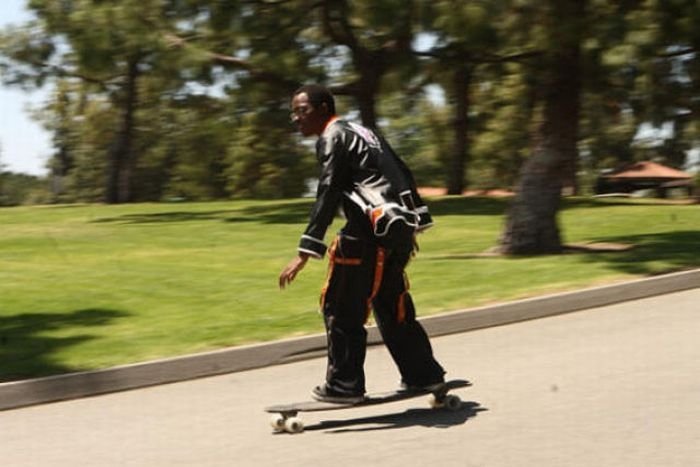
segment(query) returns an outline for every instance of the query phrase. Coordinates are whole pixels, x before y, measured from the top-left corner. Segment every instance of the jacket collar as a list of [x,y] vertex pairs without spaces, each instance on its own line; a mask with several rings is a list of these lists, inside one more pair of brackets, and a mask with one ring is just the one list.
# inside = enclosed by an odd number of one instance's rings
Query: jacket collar
[[337,115],[333,115],[326,123],[322,131],[322,133],[326,131],[328,127],[338,120],[339,120],[339,117]]

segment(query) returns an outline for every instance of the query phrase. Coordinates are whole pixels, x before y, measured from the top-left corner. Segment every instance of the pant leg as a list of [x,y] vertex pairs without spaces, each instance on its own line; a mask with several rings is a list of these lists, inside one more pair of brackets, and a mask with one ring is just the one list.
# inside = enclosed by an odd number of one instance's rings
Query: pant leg
[[329,253],[329,274],[322,298],[322,308],[327,335],[328,355],[326,383],[332,390],[345,394],[357,395],[365,392],[364,364],[366,353],[367,334],[364,326],[373,268],[371,244],[340,235],[336,240]]
[[445,372],[433,355],[433,351],[427,334],[422,326],[416,319],[416,311],[408,289],[405,277],[405,269],[412,254],[413,246],[412,232],[394,240],[387,251],[381,285],[373,301],[375,317],[385,343],[401,374],[403,382],[410,385],[424,385],[443,381]]

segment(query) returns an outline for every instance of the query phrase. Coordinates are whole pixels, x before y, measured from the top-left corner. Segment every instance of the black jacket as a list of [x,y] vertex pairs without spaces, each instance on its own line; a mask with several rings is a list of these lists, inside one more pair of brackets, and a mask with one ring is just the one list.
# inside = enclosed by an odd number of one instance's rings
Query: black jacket
[[349,234],[370,239],[384,237],[394,222],[402,222],[418,231],[424,230],[432,225],[432,220],[425,205],[419,195],[411,172],[383,138],[378,137],[373,131],[357,124],[335,118],[328,124],[316,145],[316,155],[321,167],[316,200],[311,211],[309,224],[301,238],[298,251],[322,258],[327,248],[323,241],[326,231],[341,205],[348,223],[344,230],[350,230]]

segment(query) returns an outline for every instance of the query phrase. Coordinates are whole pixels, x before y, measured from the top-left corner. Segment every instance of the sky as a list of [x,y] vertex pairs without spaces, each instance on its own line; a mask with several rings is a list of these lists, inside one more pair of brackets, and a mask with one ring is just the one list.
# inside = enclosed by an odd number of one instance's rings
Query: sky
[[[5,170],[36,175],[45,175],[47,171],[45,165],[52,151],[51,144],[51,135],[43,129],[41,125],[31,119],[28,111],[30,106],[37,108],[46,97],[47,89],[36,92],[26,92],[16,88],[10,88],[0,85],[0,162]],[[10,24],[19,25],[30,19],[30,15],[24,8],[25,0],[0,0],[0,29]]]

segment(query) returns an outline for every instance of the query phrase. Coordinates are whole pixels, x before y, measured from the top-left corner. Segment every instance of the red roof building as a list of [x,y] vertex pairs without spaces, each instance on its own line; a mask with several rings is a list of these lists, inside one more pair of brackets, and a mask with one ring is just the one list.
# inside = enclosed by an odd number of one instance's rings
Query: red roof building
[[626,167],[621,170],[603,176],[611,181],[616,180],[620,181],[629,180],[646,180],[665,181],[688,180],[692,179],[692,175],[654,162],[646,161],[644,162],[638,162]]
[[609,193],[630,193],[634,191],[646,189],[656,189],[660,197],[665,197],[665,191],[670,188],[685,187],[690,191],[692,187],[692,175],[654,162],[646,161],[635,163],[616,171],[600,176],[595,191],[600,194]]

